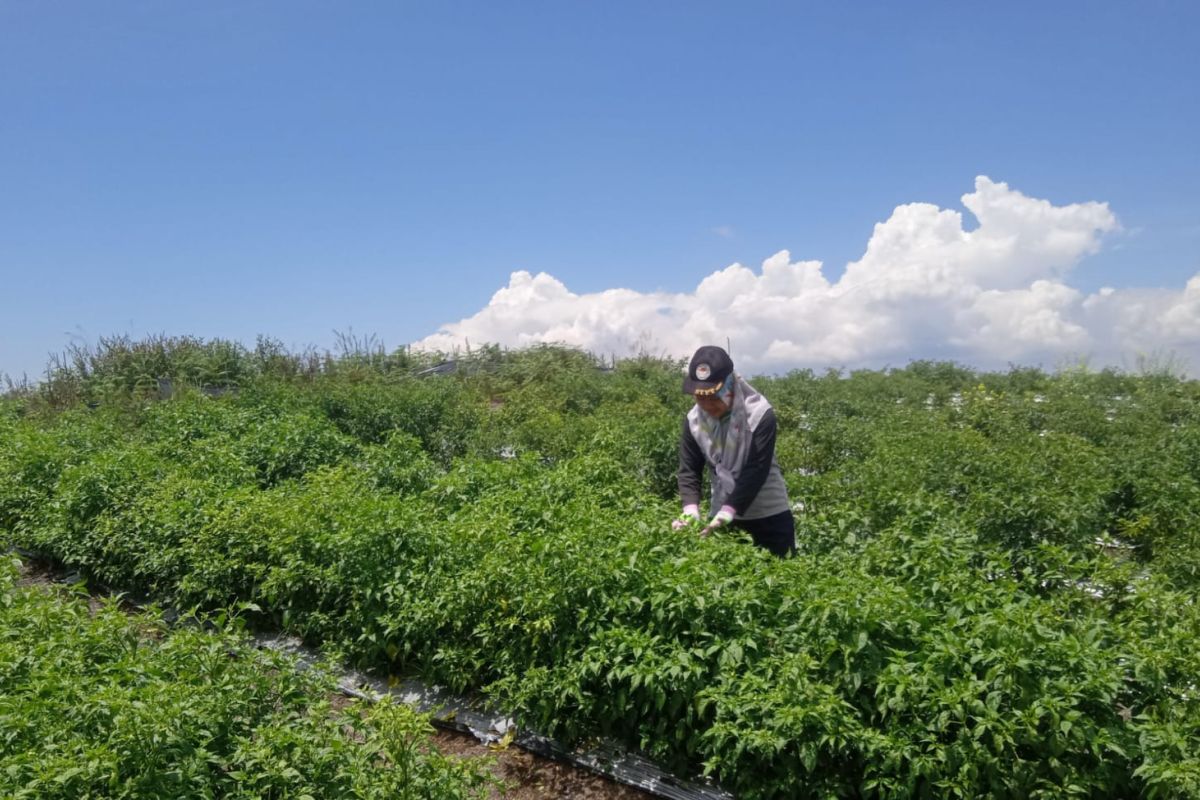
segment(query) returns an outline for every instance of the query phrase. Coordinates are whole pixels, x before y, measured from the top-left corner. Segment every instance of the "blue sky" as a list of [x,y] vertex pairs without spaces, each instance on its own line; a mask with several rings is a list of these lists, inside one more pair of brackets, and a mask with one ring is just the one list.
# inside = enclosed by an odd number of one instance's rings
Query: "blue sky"
[[0,372],[33,374],[72,337],[162,332],[243,339],[268,333],[293,346],[332,344],[334,329],[376,334],[392,346],[414,341],[482,309],[516,270],[550,273],[573,292],[691,293],[704,277],[737,261],[753,268],[779,250],[823,262],[831,280],[862,255],[874,226],[903,204],[921,201],[956,210],[978,174],[1055,205],[1105,201],[1120,223],[1071,271],[1070,286],[1086,294],[1105,286],[1180,289],[1200,268],[1200,47],[1200,4],[1192,2],[932,3],[487,2],[484,3],[0,3],[0,272],[5,298],[0,315]]

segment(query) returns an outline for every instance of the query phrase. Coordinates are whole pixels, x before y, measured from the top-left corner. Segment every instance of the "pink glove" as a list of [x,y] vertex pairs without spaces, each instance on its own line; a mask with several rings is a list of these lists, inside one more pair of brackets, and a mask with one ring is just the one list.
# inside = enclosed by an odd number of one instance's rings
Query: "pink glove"
[[705,528],[700,533],[700,537],[706,537],[716,530],[730,523],[733,519],[736,513],[735,509],[728,505],[723,505]]
[[694,504],[690,504],[683,507],[682,513],[680,517],[672,521],[671,526],[673,531],[677,531],[681,530],[694,522],[700,522],[700,517],[698,505]]

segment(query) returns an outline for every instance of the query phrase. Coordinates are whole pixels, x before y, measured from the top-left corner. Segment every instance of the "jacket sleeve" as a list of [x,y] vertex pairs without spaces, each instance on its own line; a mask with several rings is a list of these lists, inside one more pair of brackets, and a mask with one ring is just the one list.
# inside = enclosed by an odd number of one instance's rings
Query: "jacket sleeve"
[[705,464],[704,456],[699,445],[694,438],[689,427],[686,416],[683,423],[680,441],[680,457],[678,475],[678,487],[682,505],[699,504],[702,474]]
[[753,435],[749,452],[746,461],[726,502],[739,513],[745,511],[752,503],[762,488],[770,472],[774,459],[777,428],[777,422],[773,408],[765,413]]

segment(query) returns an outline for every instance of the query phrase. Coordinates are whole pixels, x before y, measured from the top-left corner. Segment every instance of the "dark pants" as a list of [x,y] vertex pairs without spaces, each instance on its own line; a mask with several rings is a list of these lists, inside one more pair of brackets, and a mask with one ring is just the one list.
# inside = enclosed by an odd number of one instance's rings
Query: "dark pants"
[[755,545],[766,549],[778,556],[783,557],[794,554],[796,548],[795,537],[795,522],[791,510],[770,516],[752,520],[738,519],[733,522],[733,526],[749,533]]

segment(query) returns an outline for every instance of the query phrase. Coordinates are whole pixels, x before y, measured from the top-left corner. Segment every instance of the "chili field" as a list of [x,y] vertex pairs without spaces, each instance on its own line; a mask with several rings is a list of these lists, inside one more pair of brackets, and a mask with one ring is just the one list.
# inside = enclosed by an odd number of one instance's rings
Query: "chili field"
[[[982,374],[953,364],[920,362],[895,370],[791,374],[750,380],[774,405],[779,423],[777,453],[796,506],[798,555],[778,560],[729,532],[704,540],[672,530],[679,427],[687,406],[678,363],[645,357],[605,364],[574,350],[546,347],[514,352],[485,347],[440,370],[424,356],[363,350],[322,357],[290,354],[268,340],[253,348],[190,339],[116,340],[55,366],[43,384],[12,393],[0,403],[0,537],[76,569],[98,583],[204,613],[253,603],[248,622],[297,634],[343,662],[479,694],[529,727],[571,743],[606,736],[686,774],[707,773],[739,797],[1200,797],[1200,384],[1168,373],[1021,369]],[[7,631],[0,679],[11,683],[21,660]],[[0,765],[31,758],[11,736],[0,740]],[[39,711],[6,688],[5,714],[31,717]],[[82,640],[91,635],[67,618],[45,624]],[[175,725],[166,713],[139,717],[139,725]],[[21,769],[52,770],[48,760]]]

